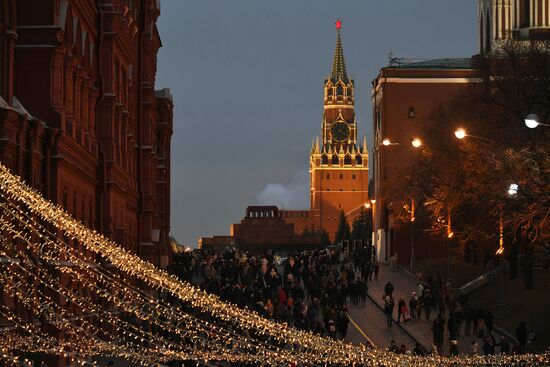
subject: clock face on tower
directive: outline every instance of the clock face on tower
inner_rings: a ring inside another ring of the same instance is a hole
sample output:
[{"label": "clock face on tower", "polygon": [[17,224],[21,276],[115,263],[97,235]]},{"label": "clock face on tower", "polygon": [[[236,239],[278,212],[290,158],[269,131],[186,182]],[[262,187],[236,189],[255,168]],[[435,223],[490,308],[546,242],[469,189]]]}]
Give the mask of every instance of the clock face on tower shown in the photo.
[{"label": "clock face on tower", "polygon": [[344,122],[337,122],[332,125],[331,130],[332,139],[340,142],[344,141],[348,139],[350,133],[350,129],[348,124]]}]

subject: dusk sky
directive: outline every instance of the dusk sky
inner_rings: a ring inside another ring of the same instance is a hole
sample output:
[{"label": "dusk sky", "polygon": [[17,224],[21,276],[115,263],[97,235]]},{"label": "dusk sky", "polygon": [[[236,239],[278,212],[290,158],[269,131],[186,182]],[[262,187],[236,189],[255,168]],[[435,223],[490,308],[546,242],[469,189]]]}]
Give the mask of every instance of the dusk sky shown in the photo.
[{"label": "dusk sky", "polygon": [[347,69],[356,84],[356,114],[360,137],[366,134],[372,151],[371,82],[388,60],[388,53],[407,59],[424,59],[472,56],[478,49],[476,0],[218,0],[162,0],[158,25],[163,45],[159,52],[156,89],[170,87],[174,101],[174,133],[172,137],[171,233],[180,243],[196,247],[199,236],[229,235],[229,225],[240,221],[249,205],[273,204],[284,208],[309,209],[309,190],[308,162],[312,139],[321,135],[323,79],[330,71],[336,35],[334,23],[338,17],[343,21],[342,40]]}]

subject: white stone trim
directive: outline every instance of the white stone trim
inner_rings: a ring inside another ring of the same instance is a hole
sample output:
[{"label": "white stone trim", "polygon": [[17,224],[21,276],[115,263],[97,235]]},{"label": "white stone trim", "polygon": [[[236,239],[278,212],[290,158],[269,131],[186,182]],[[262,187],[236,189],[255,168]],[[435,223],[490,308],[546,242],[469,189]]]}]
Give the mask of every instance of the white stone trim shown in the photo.
[{"label": "white stone trim", "polygon": [[399,78],[391,77],[389,78],[384,78],[381,84],[386,83],[395,83],[412,84],[416,83],[423,84],[432,84],[453,83],[471,83],[473,79],[465,78],[435,78],[437,77],[431,78]]}]

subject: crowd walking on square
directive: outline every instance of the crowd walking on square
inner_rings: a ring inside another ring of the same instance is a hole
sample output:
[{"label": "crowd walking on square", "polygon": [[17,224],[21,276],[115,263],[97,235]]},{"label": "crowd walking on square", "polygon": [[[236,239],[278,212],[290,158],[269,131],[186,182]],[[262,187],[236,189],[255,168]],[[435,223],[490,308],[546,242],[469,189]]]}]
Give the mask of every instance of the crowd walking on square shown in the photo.
[{"label": "crowd walking on square", "polygon": [[[427,353],[442,354],[444,345],[447,340],[449,355],[468,354],[495,354],[498,347],[498,353],[522,353],[528,350],[533,331],[524,323],[517,327],[517,343],[504,337],[495,338],[493,312],[489,309],[477,308],[470,304],[467,297],[452,297],[448,284],[439,277],[428,277],[426,281],[419,281],[414,289],[400,289],[389,280],[385,280],[385,273],[380,274],[380,264],[373,261],[372,248],[359,248],[347,253],[335,249],[306,251],[293,253],[282,259],[271,252],[264,254],[254,254],[239,250],[211,252],[196,251],[180,254],[179,263],[170,270],[185,280],[193,282],[209,293],[216,294],[223,300],[257,312],[264,317],[289,324],[301,330],[309,331],[336,339],[343,339],[347,336],[350,320],[347,306],[360,307],[371,297],[383,309],[379,317],[385,317],[388,328],[393,328],[395,324],[405,324],[415,328],[429,328],[432,335],[431,346],[423,339],[424,349],[418,341],[414,346],[391,344],[387,347],[391,352],[421,355]],[[381,299],[368,290],[370,285],[377,289],[384,283]],[[463,340],[470,341],[469,345],[460,345]],[[395,299],[396,291],[400,295]]]}]

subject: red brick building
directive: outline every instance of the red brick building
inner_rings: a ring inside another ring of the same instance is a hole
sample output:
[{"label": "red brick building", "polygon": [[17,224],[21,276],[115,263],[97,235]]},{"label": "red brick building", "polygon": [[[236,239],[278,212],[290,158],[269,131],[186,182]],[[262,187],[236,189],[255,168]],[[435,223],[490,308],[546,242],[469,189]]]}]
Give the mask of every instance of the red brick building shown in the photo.
[{"label": "red brick building", "polygon": [[321,143],[318,139],[313,145],[310,156],[310,196],[311,208],[318,217],[316,228],[327,232],[330,239],[334,241],[338,227],[341,210],[351,223],[368,199],[368,150],[365,137],[362,146],[358,146],[357,133],[357,125],[354,106],[355,92],[355,82],[347,74],[340,33],[341,22],[337,20],[337,36],[331,74],[324,80],[324,104],[323,119],[321,127]]},{"label": "red brick building", "polygon": [[280,210],[275,206],[249,206],[246,210],[246,214],[240,223],[232,224],[230,230],[230,236],[218,236],[202,238],[199,241],[199,248],[208,249],[220,249],[235,246],[248,250],[265,250],[270,249],[282,251],[317,248],[321,246],[321,237],[317,234],[296,228],[295,222],[304,228],[310,228],[313,224],[314,216],[311,216],[311,211],[290,211]]},{"label": "red brick building", "polygon": [[[417,137],[420,125],[437,105],[450,100],[476,76],[476,70],[472,59],[444,59],[419,62],[405,62],[395,58],[389,66],[383,67],[373,83],[372,97],[374,142],[373,152],[374,208],[374,228],[373,239],[379,260],[385,262],[397,252],[401,263],[409,264],[412,256],[416,258],[439,257],[446,254],[447,248],[444,243],[444,239],[435,240],[426,236],[421,223],[410,221],[400,221],[396,216],[390,197],[406,191],[403,187],[403,175],[410,167],[415,152],[410,139]],[[550,39],[550,0],[478,0],[479,34],[479,47],[482,54],[498,53],[499,46],[508,39],[519,40],[533,40]],[[449,127],[451,135],[455,127]],[[410,200],[403,196],[400,201]]]},{"label": "red brick building", "polygon": [[172,98],[168,89],[155,91],[156,57],[161,43],[155,22],[160,13],[158,0],[5,0],[0,9],[1,36],[0,91],[0,161],[49,199],[62,205],[79,220],[96,229],[125,247],[157,265],[166,266],[169,260],[170,200],[170,142],[172,131]]}]

